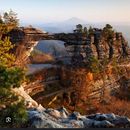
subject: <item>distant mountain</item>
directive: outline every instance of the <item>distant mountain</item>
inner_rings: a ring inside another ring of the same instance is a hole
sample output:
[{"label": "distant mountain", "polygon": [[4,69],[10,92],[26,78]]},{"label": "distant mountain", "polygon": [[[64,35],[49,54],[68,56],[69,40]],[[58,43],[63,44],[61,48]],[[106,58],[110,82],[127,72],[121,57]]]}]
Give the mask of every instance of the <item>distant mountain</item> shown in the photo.
[{"label": "distant mountain", "polygon": [[39,27],[50,33],[59,33],[63,32],[66,33],[71,32],[76,28],[74,27],[78,24],[83,24],[83,25],[87,24],[87,22],[81,19],[74,17],[73,18],[67,19],[67,20],[55,23],[48,23],[40,25],[38,25]]},{"label": "distant mountain", "polygon": [[[51,23],[40,24],[35,27],[38,27],[50,33],[60,33],[64,32],[65,33],[71,32],[76,28],[74,27],[78,24],[81,24],[88,27],[89,29],[89,26],[100,28],[103,28],[107,22],[96,23],[96,22],[91,23],[75,17],[73,17],[64,21]],[[124,23],[111,23],[113,22],[109,23],[110,24],[113,26],[116,31],[119,31],[123,33],[126,38],[129,42],[129,46],[130,44],[130,26],[127,22],[126,24]]]},{"label": "distant mountain", "polygon": [[36,50],[40,50],[39,51],[44,53],[47,54],[51,55],[55,57],[55,56],[58,57],[63,56],[67,56],[68,54],[65,48],[64,43],[64,42],[57,40],[43,40],[39,41],[39,42],[35,48]]},{"label": "distant mountain", "polygon": [[71,18],[62,22],[62,24],[73,25],[82,24],[86,24],[87,22],[81,19],[74,17]]}]

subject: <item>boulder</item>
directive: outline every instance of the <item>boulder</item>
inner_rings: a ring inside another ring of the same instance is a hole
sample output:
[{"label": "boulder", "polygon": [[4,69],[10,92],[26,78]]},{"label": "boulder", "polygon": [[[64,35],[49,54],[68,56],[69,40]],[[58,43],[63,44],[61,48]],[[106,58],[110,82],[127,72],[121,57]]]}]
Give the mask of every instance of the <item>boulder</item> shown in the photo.
[{"label": "boulder", "polygon": [[104,114],[98,114],[95,116],[95,120],[100,121],[102,121],[107,120],[107,116]]},{"label": "boulder", "polygon": [[94,114],[89,115],[85,116],[89,119],[95,119],[96,117],[96,115]]},{"label": "boulder", "polygon": [[84,124],[83,121],[78,121],[80,120],[76,121],[78,120],[71,120],[70,123],[71,124],[73,128],[84,128]]},{"label": "boulder", "polygon": [[84,127],[87,128],[92,128],[94,123],[94,120],[86,118],[82,119],[83,121]]},{"label": "boulder", "polygon": [[42,113],[35,111],[28,111],[29,116],[29,120],[31,127],[36,128],[63,128],[65,127],[61,125],[56,122],[55,122],[51,120],[47,117],[42,114]]},{"label": "boulder", "polygon": [[78,120],[82,117],[81,116],[79,112],[74,112],[68,117],[72,119]]},{"label": "boulder", "polygon": [[98,114],[94,114],[87,116],[87,118],[92,119],[99,121],[101,121],[106,120],[111,122],[111,121],[115,120],[116,116],[116,115],[112,113],[110,114],[104,114],[96,113]]},{"label": "boulder", "polygon": [[107,118],[105,119],[111,122],[116,119],[116,115],[113,113],[109,114],[105,114]]},{"label": "boulder", "polygon": [[46,110],[40,103],[36,109],[36,110],[40,112],[44,112]]},{"label": "boulder", "polygon": [[115,125],[110,122],[106,120],[102,121],[98,121],[91,119],[85,118],[87,119],[83,119],[84,127],[87,128],[110,128],[115,127],[113,126]]},{"label": "boulder", "polygon": [[[36,128],[129,128],[130,126],[130,119],[126,117],[116,115],[112,113],[110,114],[101,114],[99,113],[87,116],[83,116],[79,114],[81,113],[75,112],[71,113],[73,114],[67,115],[68,111],[67,113],[66,109],[61,108],[57,110],[53,109],[49,109],[45,110],[40,104],[39,107],[35,109],[32,109],[28,110],[28,111],[30,126]],[[64,113],[66,115],[61,115]]]},{"label": "boulder", "polygon": [[113,128],[115,125],[110,122],[106,120],[102,120],[104,121],[94,121],[92,127],[97,128]]},{"label": "boulder", "polygon": [[97,113],[99,114],[95,114],[87,116],[88,119],[91,119],[87,121],[89,122],[84,121],[86,122],[84,123],[88,125],[86,126],[91,126],[92,124],[92,127],[95,127],[98,128],[96,127],[100,128],[98,127],[102,128],[117,127],[117,128],[120,127],[118,128],[122,127],[120,128],[124,127],[122,128],[126,127],[130,127],[130,119],[126,117],[116,115],[112,113],[110,114],[103,114]]},{"label": "boulder", "polygon": [[50,115],[54,117],[55,118],[61,118],[61,114],[58,110],[50,109],[50,108],[45,111],[45,112]]},{"label": "boulder", "polygon": [[116,116],[116,118],[111,122],[114,124],[118,127],[130,127],[130,119],[124,116],[120,117],[122,116]]},{"label": "boulder", "polygon": [[69,116],[69,112],[65,109],[67,108],[61,107],[60,109],[56,109],[60,112],[62,118],[67,118]]}]

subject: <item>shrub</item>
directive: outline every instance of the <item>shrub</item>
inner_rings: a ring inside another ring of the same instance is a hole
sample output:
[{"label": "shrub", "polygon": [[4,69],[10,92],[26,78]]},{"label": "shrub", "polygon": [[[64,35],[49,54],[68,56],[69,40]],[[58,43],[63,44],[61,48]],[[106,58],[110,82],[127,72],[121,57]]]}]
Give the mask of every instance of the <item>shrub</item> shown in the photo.
[{"label": "shrub", "polygon": [[126,116],[130,118],[130,102],[125,100],[121,100],[117,98],[113,97],[112,96],[110,103],[106,105],[100,104],[97,105],[97,111],[95,112],[104,113],[112,113],[122,116]]},{"label": "shrub", "polygon": [[99,73],[100,71],[100,64],[99,60],[95,57],[91,57],[88,62],[87,67],[88,70],[89,68],[90,72],[95,73]]},{"label": "shrub", "polygon": [[[10,105],[12,104],[10,104],[8,108],[7,106],[7,108],[2,110],[1,112],[0,110],[0,116],[3,118],[0,118],[0,127],[4,127],[6,128],[11,127],[9,128],[13,127],[17,128],[19,127],[27,121],[27,113],[25,112],[24,101],[21,101],[15,104]],[[6,117],[11,117],[12,121],[11,124],[6,123],[5,121]]]}]

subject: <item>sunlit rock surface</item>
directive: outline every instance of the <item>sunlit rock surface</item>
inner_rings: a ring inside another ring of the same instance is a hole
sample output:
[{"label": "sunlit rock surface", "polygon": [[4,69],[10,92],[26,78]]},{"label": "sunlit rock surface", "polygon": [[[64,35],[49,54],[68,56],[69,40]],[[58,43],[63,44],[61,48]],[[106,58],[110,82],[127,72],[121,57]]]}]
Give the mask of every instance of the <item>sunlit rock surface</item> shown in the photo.
[{"label": "sunlit rock surface", "polygon": [[25,99],[25,106],[26,106],[29,119],[29,126],[35,128],[116,128],[125,128],[130,127],[130,119],[124,116],[119,116],[112,113],[110,114],[103,114],[99,113],[90,115],[81,115],[80,113],[76,112],[70,113],[63,107],[56,109],[49,108],[47,109],[43,107],[32,99],[24,90],[23,87],[22,87],[12,90],[21,97]]}]

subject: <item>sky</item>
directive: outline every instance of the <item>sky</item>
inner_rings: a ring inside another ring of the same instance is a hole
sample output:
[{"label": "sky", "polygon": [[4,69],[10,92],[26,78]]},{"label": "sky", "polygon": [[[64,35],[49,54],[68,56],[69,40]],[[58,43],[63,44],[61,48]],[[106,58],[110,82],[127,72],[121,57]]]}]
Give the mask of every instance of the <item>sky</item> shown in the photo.
[{"label": "sky", "polygon": [[89,22],[119,22],[130,23],[130,0],[0,0],[0,12],[8,11],[11,9],[17,13],[19,18],[21,22],[28,23],[38,23],[36,22],[42,23],[44,22],[45,23],[49,22],[60,21],[66,20],[73,17],[76,17]]}]

